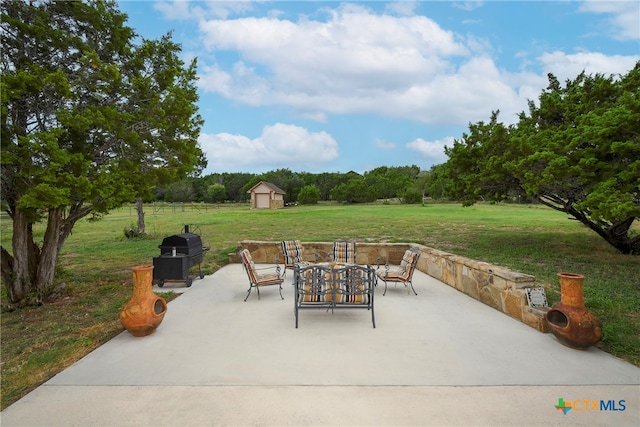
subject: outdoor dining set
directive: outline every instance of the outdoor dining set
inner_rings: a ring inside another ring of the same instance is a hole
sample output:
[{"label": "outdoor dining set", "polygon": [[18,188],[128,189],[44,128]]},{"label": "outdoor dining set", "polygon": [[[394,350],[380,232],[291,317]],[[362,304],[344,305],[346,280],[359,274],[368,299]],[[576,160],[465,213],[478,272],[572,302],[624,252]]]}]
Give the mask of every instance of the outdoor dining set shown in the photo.
[{"label": "outdoor dining set", "polygon": [[245,302],[249,297],[254,287],[260,300],[260,288],[267,286],[277,285],[282,300],[282,286],[287,270],[293,270],[295,327],[298,327],[299,311],[303,309],[323,309],[330,310],[346,308],[362,308],[370,311],[372,323],[375,329],[374,294],[379,279],[386,285],[382,296],[386,295],[388,283],[401,283],[407,288],[407,292],[413,291],[417,295],[412,282],[413,273],[416,268],[420,252],[414,249],[408,249],[404,254],[400,265],[391,266],[385,261],[379,260],[377,268],[367,265],[356,264],[357,252],[357,243],[353,241],[337,241],[333,243],[333,249],[327,256],[327,260],[320,263],[316,253],[314,263],[305,258],[303,246],[299,240],[281,241],[281,250],[284,260],[284,270],[276,259],[273,266],[257,268],[248,249],[240,250],[240,257],[250,283]]}]

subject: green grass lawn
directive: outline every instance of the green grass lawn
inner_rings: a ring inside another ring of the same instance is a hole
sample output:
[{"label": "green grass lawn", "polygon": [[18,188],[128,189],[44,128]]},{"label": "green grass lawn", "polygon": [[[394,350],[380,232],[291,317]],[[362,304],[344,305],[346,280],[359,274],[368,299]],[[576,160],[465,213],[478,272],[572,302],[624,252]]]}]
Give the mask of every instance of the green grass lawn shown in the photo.
[{"label": "green grass lawn", "polygon": [[[145,218],[148,236],[141,239],[125,239],[124,230],[137,222],[135,209],[127,207],[116,210],[98,222],[79,222],[62,250],[59,268],[55,303],[7,311],[6,291],[2,290],[2,409],[123,330],[118,319],[119,310],[131,295],[131,266],[151,263],[163,238],[180,232],[185,223],[212,249],[206,252],[203,267],[208,275],[227,262],[227,255],[235,250],[239,241],[243,239],[276,241],[294,239],[305,241],[329,241],[345,239],[373,242],[414,242],[536,276],[538,283],[545,285],[551,305],[559,300],[559,285],[556,274],[561,271],[585,274],[585,304],[603,321],[603,338],[599,347],[640,367],[640,257],[620,255],[598,236],[564,214],[539,206],[481,204],[465,208],[454,204],[399,205],[395,204],[298,206],[277,210],[252,210],[246,205],[197,205],[174,207],[167,205],[147,206]],[[1,225],[3,246],[11,246],[11,222],[3,215]],[[175,298],[175,293],[163,294],[168,299]],[[42,234],[43,230],[37,226],[33,232]]]}]

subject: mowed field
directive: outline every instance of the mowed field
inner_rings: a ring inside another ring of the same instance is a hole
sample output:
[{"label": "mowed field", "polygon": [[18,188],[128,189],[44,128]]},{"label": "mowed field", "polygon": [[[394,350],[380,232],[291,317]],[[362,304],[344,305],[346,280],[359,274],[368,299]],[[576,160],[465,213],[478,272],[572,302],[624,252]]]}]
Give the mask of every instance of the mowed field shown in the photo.
[{"label": "mowed field", "polygon": [[[137,219],[134,206],[117,209],[99,221],[83,220],[76,225],[61,254],[54,301],[43,306],[7,311],[6,290],[2,290],[2,409],[121,331],[118,318],[119,310],[131,295],[131,266],[150,264],[163,238],[180,232],[185,224],[202,237],[203,243],[212,249],[205,254],[203,268],[208,275],[228,262],[228,254],[236,250],[238,242],[245,239],[275,241],[294,239],[305,241],[328,241],[347,239],[370,242],[415,242],[444,251],[495,264],[536,276],[538,284],[546,287],[550,304],[559,301],[558,271],[585,274],[585,303],[602,320],[604,335],[599,347],[640,367],[640,257],[619,254],[597,235],[566,215],[541,206],[480,204],[470,207],[453,204],[404,205],[389,203],[363,205],[320,204],[313,206],[294,206],[276,210],[251,210],[248,205],[158,204],[145,206],[146,237],[127,240],[123,230],[136,225]],[[11,222],[5,214],[1,220],[2,243],[6,248],[11,246]],[[37,225],[35,235],[42,235],[44,229]],[[640,225],[636,222],[634,232],[640,232]],[[176,294],[166,293],[168,300]]]}]

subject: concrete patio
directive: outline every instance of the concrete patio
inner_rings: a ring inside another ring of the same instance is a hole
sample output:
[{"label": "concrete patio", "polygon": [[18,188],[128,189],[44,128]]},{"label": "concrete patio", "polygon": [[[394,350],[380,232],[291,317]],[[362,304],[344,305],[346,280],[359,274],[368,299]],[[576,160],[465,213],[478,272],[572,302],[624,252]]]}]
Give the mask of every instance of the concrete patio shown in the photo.
[{"label": "concrete patio", "polygon": [[[262,289],[260,302],[254,294],[244,303],[248,282],[240,264],[231,264],[201,280],[195,280],[191,288],[176,287],[187,292],[170,303],[164,321],[153,335],[137,339],[125,331],[3,411],[0,419],[2,426],[113,426],[136,425],[186,426],[217,425],[576,425],[636,426],[640,424],[640,369],[595,348],[580,352],[561,345],[553,335],[542,333],[418,271],[413,278],[418,296],[408,295],[403,286],[391,287],[384,298],[379,287],[375,297],[376,329],[372,328],[370,314],[365,310],[301,311],[299,329],[294,328],[292,276],[288,273],[281,300],[275,287]],[[555,408],[560,398],[576,406],[565,414]],[[173,289],[170,282],[163,289]]]}]

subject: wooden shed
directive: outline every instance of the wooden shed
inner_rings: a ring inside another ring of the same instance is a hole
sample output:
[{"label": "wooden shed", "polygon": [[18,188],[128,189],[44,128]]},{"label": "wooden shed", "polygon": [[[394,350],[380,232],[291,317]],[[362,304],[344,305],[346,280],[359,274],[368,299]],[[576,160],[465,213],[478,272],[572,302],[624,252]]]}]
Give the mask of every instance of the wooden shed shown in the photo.
[{"label": "wooden shed", "polygon": [[249,189],[247,192],[251,194],[251,208],[267,208],[271,209],[282,208],[284,207],[284,199],[285,191],[284,191],[272,183],[262,181]]}]

